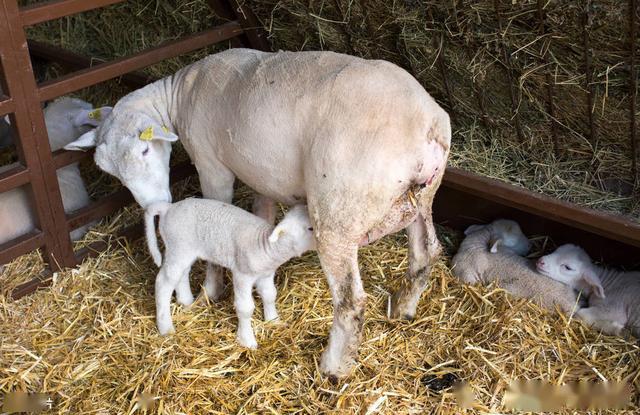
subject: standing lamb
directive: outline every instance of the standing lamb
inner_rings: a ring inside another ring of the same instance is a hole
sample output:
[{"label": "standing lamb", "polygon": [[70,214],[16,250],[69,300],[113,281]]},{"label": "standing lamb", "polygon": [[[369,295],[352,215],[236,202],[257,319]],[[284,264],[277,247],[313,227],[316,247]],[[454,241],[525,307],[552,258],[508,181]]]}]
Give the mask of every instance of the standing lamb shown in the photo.
[{"label": "standing lamb", "polygon": [[640,338],[640,272],[624,272],[595,265],[589,256],[581,247],[570,244],[565,244],[556,249],[553,253],[541,257],[537,263],[538,272],[551,278],[569,285],[588,294],[589,306],[578,311],[576,315],[588,324],[595,327],[608,334],[619,335],[625,327],[635,336]]},{"label": "standing lamb", "polygon": [[[145,213],[146,235],[149,249],[156,264],[162,267],[156,277],[155,293],[158,331],[163,335],[173,332],[169,303],[174,289],[178,303],[188,306],[194,301],[189,285],[189,274],[192,264],[199,258],[231,270],[233,275],[234,303],[238,319],[237,341],[243,346],[254,349],[257,345],[250,319],[255,308],[251,289],[256,288],[263,301],[265,321],[279,319],[275,305],[276,289],[274,282],[275,271],[278,267],[293,257],[315,248],[315,241],[310,221],[304,205],[299,205],[292,208],[275,228],[263,219],[232,205],[213,200],[189,198],[173,204],[161,202],[151,205]],[[164,262],[159,251],[155,232],[154,217],[160,215],[159,230],[166,247]]]},{"label": "standing lamb", "polygon": [[[77,150],[96,146],[95,161],[101,169],[119,178],[143,208],[157,201],[170,201],[169,162],[171,143],[180,138],[197,169],[204,197],[231,203],[235,177],[263,196],[290,205],[307,202],[315,233],[320,261],[333,297],[334,315],[328,346],[321,359],[320,369],[332,378],[347,375],[354,364],[362,335],[366,298],[358,265],[358,245],[408,226],[409,250],[409,272],[392,302],[392,317],[414,318],[417,303],[428,282],[431,266],[442,250],[432,222],[432,200],[443,176],[449,152],[451,131],[449,116],[411,75],[392,63],[327,52],[284,52],[272,53],[236,48],[212,55],[121,99],[103,125],[66,147]],[[215,298],[221,286],[221,269],[209,267],[205,284],[208,294]],[[262,209],[268,216],[271,209]]]},{"label": "standing lamb", "polygon": [[473,225],[465,231],[466,238],[462,242],[458,251],[452,260],[452,274],[465,283],[473,284],[480,283],[485,285],[494,282],[508,292],[517,297],[529,298],[547,309],[554,310],[557,304],[564,312],[570,313],[577,305],[577,296],[571,287],[537,273],[533,263],[520,255],[526,255],[530,247],[530,243],[516,222],[508,220],[500,219],[486,225]]},{"label": "standing lamb", "polygon": [[[55,151],[60,149],[97,125],[110,111],[111,107],[104,107],[97,109],[93,109],[92,105],[79,99],[64,97],[50,103],[44,110],[44,116],[51,150]],[[36,228],[36,215],[31,205],[27,189],[21,187],[0,194],[0,244],[16,238]],[[69,213],[86,206],[90,200],[80,173],[78,162],[56,170],[65,213]],[[71,240],[81,239],[87,231],[88,225],[71,231]],[[16,166],[16,163],[0,167],[0,172],[6,171]]]}]

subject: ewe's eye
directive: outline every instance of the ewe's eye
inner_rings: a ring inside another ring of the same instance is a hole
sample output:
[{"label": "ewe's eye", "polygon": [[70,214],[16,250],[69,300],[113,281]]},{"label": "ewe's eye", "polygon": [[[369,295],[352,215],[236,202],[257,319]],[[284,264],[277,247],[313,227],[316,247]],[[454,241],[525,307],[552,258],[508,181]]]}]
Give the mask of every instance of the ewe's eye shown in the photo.
[{"label": "ewe's eye", "polygon": [[313,231],[313,227],[309,227],[308,230],[309,231]]},{"label": "ewe's eye", "polygon": [[142,155],[145,156],[148,154],[149,150],[149,146],[148,146],[142,151]]},{"label": "ewe's eye", "polygon": [[569,266],[565,264],[562,264],[562,266],[565,270],[570,271],[574,271],[572,270],[574,269]]}]

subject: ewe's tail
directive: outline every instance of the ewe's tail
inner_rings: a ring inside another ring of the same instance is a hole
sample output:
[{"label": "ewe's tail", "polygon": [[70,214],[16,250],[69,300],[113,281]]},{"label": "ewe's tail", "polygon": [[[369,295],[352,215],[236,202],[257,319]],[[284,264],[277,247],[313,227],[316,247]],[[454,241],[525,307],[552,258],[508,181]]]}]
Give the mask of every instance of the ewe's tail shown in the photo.
[{"label": "ewe's tail", "polygon": [[160,215],[160,222],[171,205],[170,203],[162,202],[158,202],[149,206],[145,212],[145,229],[148,248],[155,263],[159,268],[162,263],[162,256],[159,250],[157,240],[154,220],[156,216]]}]

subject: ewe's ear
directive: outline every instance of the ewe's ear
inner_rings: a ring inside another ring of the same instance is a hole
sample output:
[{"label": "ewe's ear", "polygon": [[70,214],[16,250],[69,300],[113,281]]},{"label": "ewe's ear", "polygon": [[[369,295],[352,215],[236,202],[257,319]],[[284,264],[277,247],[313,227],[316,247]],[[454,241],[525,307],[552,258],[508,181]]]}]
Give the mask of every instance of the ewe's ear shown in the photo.
[{"label": "ewe's ear", "polygon": [[85,109],[79,110],[73,121],[73,125],[77,127],[85,125],[90,125],[96,127],[111,113],[113,107],[106,106],[104,107],[96,108],[91,110]]},{"label": "ewe's ear", "polygon": [[69,150],[80,151],[84,151],[89,148],[96,147],[96,129],[93,129],[88,132],[82,135],[76,140],[64,146],[64,149]]},{"label": "ewe's ear", "polygon": [[145,141],[157,140],[161,140],[169,142],[174,142],[178,140],[178,136],[170,131],[164,126],[160,127],[151,125],[147,127],[139,133],[139,139]]},{"label": "ewe's ear", "polygon": [[485,225],[470,225],[464,232],[465,236],[467,236],[473,233],[483,229],[487,226]]},{"label": "ewe's ear", "polygon": [[274,229],[268,239],[270,243],[276,243],[286,232],[284,228],[280,225],[279,225],[274,228]]},{"label": "ewe's ear", "polygon": [[494,241],[490,241],[490,253],[497,253],[498,251],[498,246],[503,243],[502,239],[498,239]]},{"label": "ewe's ear", "polygon": [[580,278],[584,286],[588,287],[593,295],[600,298],[605,298],[604,290],[602,286],[599,277],[590,269],[586,269],[588,270],[584,270]]}]

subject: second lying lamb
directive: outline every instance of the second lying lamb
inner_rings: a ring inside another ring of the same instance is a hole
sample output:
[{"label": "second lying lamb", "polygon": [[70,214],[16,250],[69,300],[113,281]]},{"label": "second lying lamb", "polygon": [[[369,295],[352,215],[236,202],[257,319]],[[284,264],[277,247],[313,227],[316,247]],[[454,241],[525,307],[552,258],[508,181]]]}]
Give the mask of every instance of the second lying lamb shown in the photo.
[{"label": "second lying lamb", "polygon": [[554,310],[556,305],[564,312],[569,313],[577,307],[577,296],[572,288],[564,284],[537,273],[533,263],[520,255],[525,255],[529,252],[530,243],[516,222],[508,220],[500,219],[486,225],[472,225],[465,232],[466,237],[461,244],[457,253],[452,260],[452,274],[465,283],[473,284],[480,283],[485,285],[493,282],[513,295],[530,299],[547,309]]},{"label": "second lying lamb", "polygon": [[587,253],[581,248],[575,245],[567,244],[559,247],[551,254],[541,257],[536,264],[539,272],[549,277],[567,284],[588,294],[589,306],[578,311],[577,315],[587,324],[599,329],[608,334],[620,335],[624,328],[629,329],[634,336],[640,338],[640,272],[623,272],[618,270],[605,268],[595,265]]},{"label": "second lying lamb", "polygon": [[[155,294],[158,331],[164,336],[174,331],[170,310],[170,298],[175,289],[178,303],[189,306],[194,299],[189,286],[189,274],[192,264],[198,259],[206,260],[231,270],[233,275],[234,303],[238,320],[237,341],[243,346],[255,349],[257,344],[251,324],[251,319],[254,309],[252,290],[254,285],[263,302],[265,320],[277,320],[278,314],[275,306],[276,290],[274,283],[274,274],[278,267],[293,257],[315,248],[315,239],[306,206],[300,205],[293,207],[275,228],[263,219],[232,205],[213,200],[190,198],[173,204],[159,203],[150,206],[145,213],[146,235],[149,249],[156,264],[161,267],[155,281]],[[154,218],[160,215],[159,230],[165,245],[165,257],[163,262],[159,251],[155,231]]]}]

